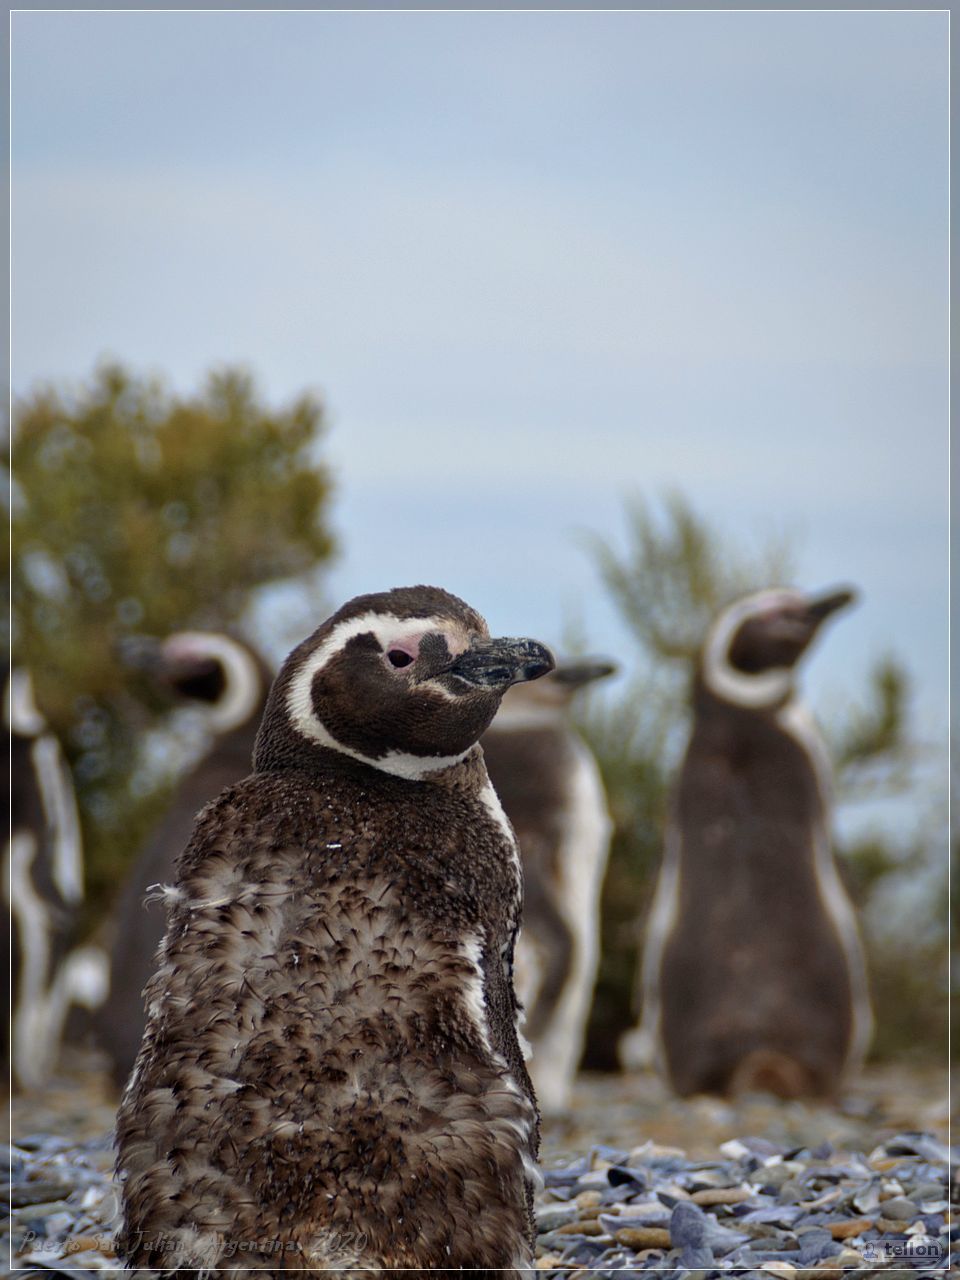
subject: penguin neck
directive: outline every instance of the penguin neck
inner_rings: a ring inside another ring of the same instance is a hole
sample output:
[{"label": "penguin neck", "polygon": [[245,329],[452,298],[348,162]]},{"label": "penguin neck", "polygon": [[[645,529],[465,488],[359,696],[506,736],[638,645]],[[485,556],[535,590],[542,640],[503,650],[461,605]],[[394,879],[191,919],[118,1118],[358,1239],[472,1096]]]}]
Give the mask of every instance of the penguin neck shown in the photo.
[{"label": "penguin neck", "polygon": [[242,762],[248,767],[253,756],[259,721],[256,716],[251,716],[246,722],[215,736],[201,759],[205,762],[212,759],[236,759]]},{"label": "penguin neck", "polygon": [[830,761],[826,746],[813,718],[805,704],[796,696],[792,686],[781,700],[772,704],[756,706],[744,705],[716,695],[704,679],[700,672],[694,681],[693,708],[698,732],[728,747],[731,739],[767,742],[768,746],[778,737],[789,739],[805,754],[813,771],[824,806],[828,805],[832,793]]},{"label": "penguin neck", "polygon": [[743,671],[733,666],[729,658],[729,645],[731,636],[716,633],[708,640],[701,659],[698,682],[714,699],[740,709],[762,712],[775,712],[789,703],[795,695],[794,671],[789,667],[773,667],[754,673]]},{"label": "penguin neck", "polygon": [[426,776],[424,780],[437,786],[460,794],[479,796],[490,784],[482,749],[479,743],[474,745],[459,763]]},{"label": "penguin neck", "polygon": [[707,635],[699,663],[699,673],[702,683],[716,699],[744,710],[775,711],[790,702],[794,692],[794,671],[790,666],[771,667],[755,672],[749,672],[734,666],[730,657],[731,647],[739,629],[762,600],[778,594],[769,592],[744,599],[727,608],[714,623]]},{"label": "penguin neck", "polygon": [[285,743],[286,750],[258,741],[254,767],[256,772],[294,773],[314,785],[327,784],[336,777],[348,777],[362,784],[364,789],[386,791],[398,795],[415,794],[418,788],[436,787],[465,795],[479,795],[489,781],[481,747],[477,743],[456,763],[431,771],[427,770],[416,778],[407,778],[332,747],[314,745],[308,750],[301,749],[299,744]]},{"label": "penguin neck", "polygon": [[709,677],[702,666],[695,675],[692,693],[692,705],[697,716],[710,718],[736,716],[759,717],[772,720],[779,719],[783,713],[797,704],[796,691],[792,679],[786,682],[770,681],[758,687],[752,683],[772,673],[752,676],[734,671],[735,680],[718,680]]}]

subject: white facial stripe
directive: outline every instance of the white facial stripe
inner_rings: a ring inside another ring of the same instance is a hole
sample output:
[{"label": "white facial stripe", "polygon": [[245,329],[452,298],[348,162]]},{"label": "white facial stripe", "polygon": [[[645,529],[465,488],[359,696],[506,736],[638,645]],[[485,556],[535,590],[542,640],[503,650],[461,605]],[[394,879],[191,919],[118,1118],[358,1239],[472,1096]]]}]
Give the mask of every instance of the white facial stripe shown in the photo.
[{"label": "white facial stripe", "polygon": [[[635,1055],[641,1044],[646,1049],[652,1049],[654,1060],[662,1066],[664,1062],[664,1051],[661,1039],[660,977],[663,952],[677,922],[679,906],[680,876],[680,837],[672,821],[667,828],[662,865],[646,927],[646,942],[643,950],[641,980],[642,996],[641,1024],[634,1051]],[[636,1065],[632,1060],[628,1065]]]},{"label": "white facial stripe", "polygon": [[734,669],[729,660],[730,645],[739,627],[749,618],[768,609],[803,602],[799,593],[785,589],[768,589],[739,600],[724,610],[711,628],[706,643],[703,660],[703,678],[710,691],[733,704],[749,708],[760,708],[773,705],[790,695],[794,678],[789,668],[774,668],[753,675]]},{"label": "white facial stripe", "polygon": [[245,722],[255,711],[264,694],[263,682],[256,663],[248,651],[228,637],[214,633],[200,632],[181,632],[170,638],[169,647],[172,654],[181,649],[185,653],[215,660],[221,664],[225,678],[224,692],[207,717],[209,726],[215,733],[225,733]]},{"label": "white facial stripe", "polygon": [[16,669],[10,672],[7,689],[6,724],[11,730],[24,736],[31,736],[41,733],[47,726],[46,721],[36,705],[31,677],[28,671],[21,669]]},{"label": "white facial stripe", "polygon": [[56,738],[51,734],[43,732],[48,726],[35,704],[31,675],[26,670],[18,669],[11,672],[7,688],[7,723],[12,732],[35,737],[30,747],[31,764],[40,794],[45,817],[52,836],[51,869],[53,879],[64,901],[73,905],[83,899],[83,871],[81,831],[71,776]]},{"label": "white facial stripe", "polygon": [[[353,637],[372,632],[385,652],[393,644],[432,632],[443,632],[452,655],[464,652],[469,646],[469,637],[451,619],[437,617],[401,619],[387,613],[371,612],[340,622],[294,676],[288,689],[286,703],[291,723],[305,737],[382,771],[411,780],[416,780],[461,762],[472,748],[453,756],[420,756],[393,750],[378,758],[370,757],[339,742],[320,721],[313,708],[312,689],[314,678]],[[429,684],[435,692],[440,687]]]},{"label": "white facial stripe", "polygon": [[83,901],[83,861],[81,828],[71,776],[64,760],[57,740],[49,733],[35,739],[31,747],[31,759],[46,819],[52,834],[51,868],[53,879],[64,901],[72,905]]},{"label": "white facial stripe", "polygon": [[458,695],[452,692],[443,685],[437,680],[423,680],[417,684],[419,689],[428,689],[438,696],[449,702],[458,702]]}]

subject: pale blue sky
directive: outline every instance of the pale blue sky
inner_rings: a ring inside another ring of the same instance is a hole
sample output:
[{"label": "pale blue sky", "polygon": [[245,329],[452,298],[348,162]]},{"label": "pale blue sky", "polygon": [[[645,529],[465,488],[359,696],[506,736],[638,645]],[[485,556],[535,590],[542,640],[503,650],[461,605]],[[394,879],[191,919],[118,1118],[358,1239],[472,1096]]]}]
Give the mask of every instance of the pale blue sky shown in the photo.
[{"label": "pale blue sky", "polygon": [[808,672],[813,702],[821,711],[860,682],[870,658],[891,647],[908,659],[918,681],[917,724],[935,740],[946,724],[947,366],[947,17],[942,12],[590,13],[16,13],[13,22],[13,387],[20,392],[42,377],[84,377],[104,353],[165,373],[185,391],[215,362],[248,362],[274,401],[317,387],[329,408],[343,556],[331,577],[332,597],[426,579],[454,589],[486,613],[494,630],[558,640],[566,615],[579,608],[594,648],[624,655],[625,638],[572,531],[585,527],[619,537],[622,496],[676,486],[742,541],[785,529],[796,534],[802,586],[855,581],[865,600],[827,636]]}]

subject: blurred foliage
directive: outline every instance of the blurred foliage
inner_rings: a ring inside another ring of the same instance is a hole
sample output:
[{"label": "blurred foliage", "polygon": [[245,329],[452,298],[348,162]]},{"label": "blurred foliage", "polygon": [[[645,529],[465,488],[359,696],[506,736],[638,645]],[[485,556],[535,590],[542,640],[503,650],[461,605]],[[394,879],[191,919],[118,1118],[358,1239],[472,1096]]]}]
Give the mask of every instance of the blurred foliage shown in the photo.
[{"label": "blurred foliage", "polygon": [[[671,782],[680,764],[689,724],[688,698],[693,663],[710,622],[724,605],[749,592],[792,582],[795,568],[787,544],[778,538],[745,552],[720,535],[680,494],[672,493],[656,504],[637,498],[627,505],[627,547],[621,552],[593,535],[588,545],[611,598],[636,641],[635,668],[628,689],[613,702],[599,691],[585,701],[579,725],[599,758],[615,827],[602,904],[603,952],[583,1065],[596,1069],[615,1069],[617,1041],[636,1021],[635,994],[644,924],[660,862],[663,827]],[[841,717],[824,727],[834,757],[839,800],[886,795],[905,784],[916,752],[907,734],[908,676],[897,658],[886,655],[870,671],[866,688]],[[915,941],[914,970],[892,962],[882,934],[865,936],[879,1015],[876,1052],[891,1053],[898,1043],[922,1043],[928,1053],[938,1047],[943,1029],[929,984],[930,964],[942,964],[942,938],[933,930]],[[904,849],[893,838],[875,837],[839,850],[841,866],[858,906],[863,906],[879,884],[910,872],[912,857],[930,859],[929,844],[919,852]]]},{"label": "blurred foliage", "polygon": [[211,373],[199,394],[181,400],[156,379],[139,377],[116,365],[103,365],[88,384],[75,389],[44,386],[14,405],[12,443],[12,659],[31,668],[39,704],[64,746],[74,772],[85,835],[89,899],[94,913],[111,891],[166,799],[162,785],[132,771],[139,741],[158,714],[117,661],[117,641],[133,631],[161,635],[177,629],[235,627],[255,591],[276,580],[311,573],[333,553],[326,517],[331,481],[315,455],[324,427],[321,405],[307,394],[279,412],[264,407],[248,374],[234,368]]},{"label": "blurred foliage", "polygon": [[679,492],[670,492],[657,507],[637,497],[627,504],[628,547],[622,556],[600,538],[589,535],[588,544],[609,593],[640,646],[643,656],[665,670],[673,660],[682,664],[674,670],[686,679],[689,660],[694,656],[713,617],[727,602],[756,589],[788,581],[793,566],[786,543],[777,540],[750,554],[725,543]]},{"label": "blurred foliage", "polygon": [[910,685],[906,670],[895,656],[887,654],[877,659],[869,673],[866,700],[848,707],[843,722],[825,725],[825,731],[834,765],[836,789],[842,802],[901,791],[910,785],[913,767],[923,753],[919,745],[911,741],[906,731]]},{"label": "blurred foliage", "polygon": [[871,1054],[877,1060],[945,1058],[948,998],[946,894],[947,869],[943,859],[944,845],[936,836],[946,828],[945,816],[934,812],[912,837],[905,837],[896,843],[876,833],[865,835],[842,846],[841,870],[853,899],[861,914],[867,948],[876,1027]]},{"label": "blurred foliage", "polygon": [[616,1046],[621,1034],[633,1024],[633,994],[637,976],[642,929],[660,857],[662,823],[667,801],[669,774],[664,762],[670,755],[669,743],[676,729],[676,707],[657,680],[635,675],[626,693],[613,704],[599,704],[595,694],[584,697],[580,727],[595,753],[604,780],[613,826],[610,856],[602,891],[601,914],[601,955],[586,1041],[585,1067],[604,1070],[618,1070]]}]

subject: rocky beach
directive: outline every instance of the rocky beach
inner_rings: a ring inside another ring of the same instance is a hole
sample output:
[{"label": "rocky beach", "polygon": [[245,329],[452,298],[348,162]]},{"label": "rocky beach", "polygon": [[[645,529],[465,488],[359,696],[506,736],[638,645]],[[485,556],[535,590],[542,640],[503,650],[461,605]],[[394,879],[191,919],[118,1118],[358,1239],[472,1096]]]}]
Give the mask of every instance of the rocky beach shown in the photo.
[{"label": "rocky beach", "polygon": [[[956,1164],[949,1151],[946,1073],[927,1068],[873,1067],[834,1106],[781,1102],[758,1094],[731,1102],[705,1097],[675,1099],[649,1075],[585,1075],[578,1081],[569,1117],[545,1122],[542,1162],[544,1184],[537,1196],[537,1269],[546,1276],[578,1275],[591,1280],[632,1271],[704,1280],[717,1276],[825,1279],[850,1273],[866,1276],[905,1270],[914,1276],[939,1275],[960,1265],[960,1229],[955,1218]],[[111,1247],[118,1202],[112,1183],[111,1129],[117,1097],[95,1058],[75,1054],[44,1095],[13,1097],[4,1251],[20,1274],[121,1273]]]}]

